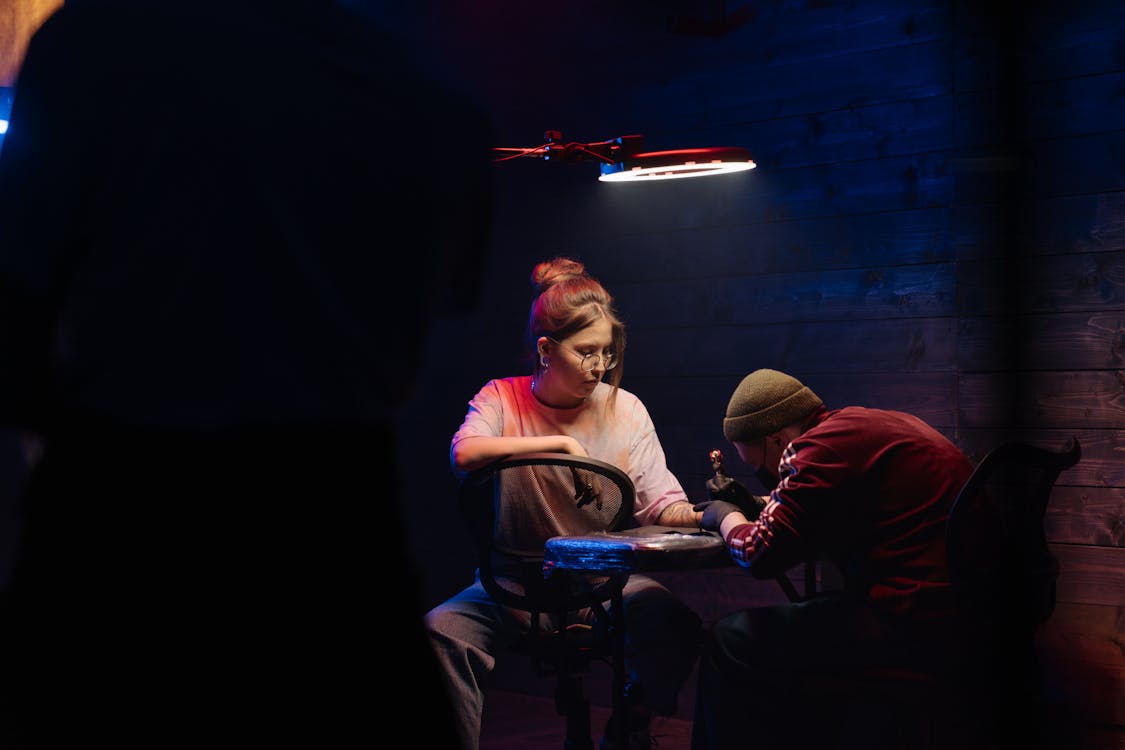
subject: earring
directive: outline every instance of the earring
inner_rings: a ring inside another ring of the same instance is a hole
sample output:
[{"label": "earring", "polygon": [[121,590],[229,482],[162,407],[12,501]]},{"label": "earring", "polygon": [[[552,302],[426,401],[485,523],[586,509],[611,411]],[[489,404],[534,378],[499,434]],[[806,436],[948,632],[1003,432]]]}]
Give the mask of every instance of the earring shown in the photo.
[{"label": "earring", "polygon": [[544,369],[548,369],[550,365],[549,358],[544,355],[540,355],[540,364]]}]

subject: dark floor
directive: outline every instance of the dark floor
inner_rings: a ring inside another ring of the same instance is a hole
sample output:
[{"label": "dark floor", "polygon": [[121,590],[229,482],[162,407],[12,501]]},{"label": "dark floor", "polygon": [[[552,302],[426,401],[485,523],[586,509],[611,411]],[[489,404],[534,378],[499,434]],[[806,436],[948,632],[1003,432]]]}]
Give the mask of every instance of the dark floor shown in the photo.
[{"label": "dark floor", "polygon": [[[531,695],[500,690],[491,690],[486,693],[485,709],[482,724],[480,750],[564,750],[565,718],[556,713],[553,699],[547,696]],[[656,717],[652,723],[653,750],[688,750],[691,724],[686,719]],[[609,708],[593,705],[591,711],[592,740],[595,748],[609,714]]]},{"label": "dark floor", "polygon": [[[553,698],[548,696],[493,689],[486,692],[486,703],[482,724],[480,750],[565,750],[565,718],[555,713]],[[1078,728],[1078,735],[1068,735],[1066,741],[1047,743],[1043,745],[1065,750],[1125,750],[1125,734],[1120,727],[1085,727]],[[651,728],[654,741],[652,750],[688,750],[690,743],[691,720],[678,716],[670,718],[656,717]],[[610,710],[594,704],[591,708],[592,743],[595,750]],[[879,750],[873,746],[869,750]]]}]

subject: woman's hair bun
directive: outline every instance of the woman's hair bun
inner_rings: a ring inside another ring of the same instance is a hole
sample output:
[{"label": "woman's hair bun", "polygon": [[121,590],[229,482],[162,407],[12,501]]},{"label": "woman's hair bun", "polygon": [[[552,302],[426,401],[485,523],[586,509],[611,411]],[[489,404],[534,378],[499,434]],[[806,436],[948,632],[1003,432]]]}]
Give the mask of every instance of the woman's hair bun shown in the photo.
[{"label": "woman's hair bun", "polygon": [[537,264],[532,272],[531,280],[537,294],[541,294],[547,289],[556,284],[569,279],[586,276],[585,265],[579,261],[565,257],[558,257]]}]

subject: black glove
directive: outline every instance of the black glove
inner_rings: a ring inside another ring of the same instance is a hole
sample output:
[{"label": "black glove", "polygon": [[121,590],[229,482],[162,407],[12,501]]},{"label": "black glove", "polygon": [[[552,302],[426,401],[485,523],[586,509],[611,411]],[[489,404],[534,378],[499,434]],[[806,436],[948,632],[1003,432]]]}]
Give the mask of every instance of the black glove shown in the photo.
[{"label": "black glove", "polygon": [[707,497],[711,500],[734,504],[751,521],[757,520],[765,503],[762,499],[754,495],[740,482],[727,476],[716,476],[706,482]]},{"label": "black glove", "polygon": [[737,505],[719,500],[707,500],[695,504],[692,510],[704,512],[700,524],[703,529],[719,532],[723,518],[733,512],[743,512],[741,508]]}]

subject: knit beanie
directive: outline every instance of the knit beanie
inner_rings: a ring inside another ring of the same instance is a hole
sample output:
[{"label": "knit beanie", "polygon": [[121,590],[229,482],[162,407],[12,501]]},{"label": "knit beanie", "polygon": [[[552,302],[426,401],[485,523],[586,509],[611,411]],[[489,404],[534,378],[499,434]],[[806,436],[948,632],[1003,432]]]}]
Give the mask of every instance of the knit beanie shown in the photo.
[{"label": "knit beanie", "polygon": [[749,441],[771,434],[788,425],[799,423],[822,406],[822,400],[812,391],[790,375],[771,369],[759,369],[745,376],[730,398],[723,424],[724,437],[729,441]]}]

